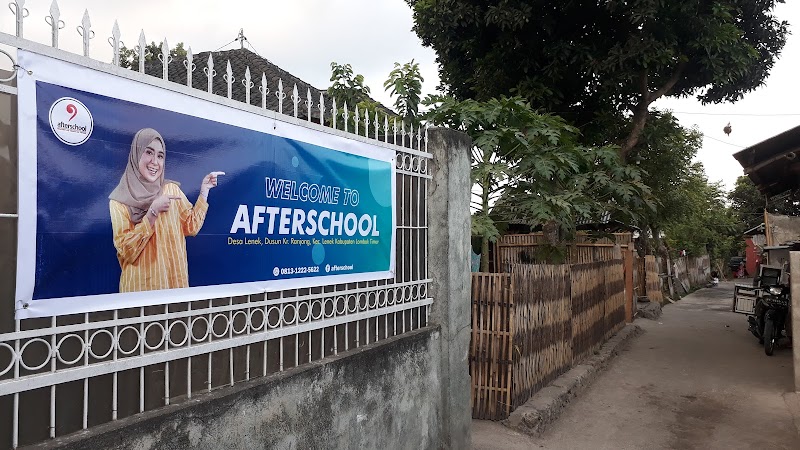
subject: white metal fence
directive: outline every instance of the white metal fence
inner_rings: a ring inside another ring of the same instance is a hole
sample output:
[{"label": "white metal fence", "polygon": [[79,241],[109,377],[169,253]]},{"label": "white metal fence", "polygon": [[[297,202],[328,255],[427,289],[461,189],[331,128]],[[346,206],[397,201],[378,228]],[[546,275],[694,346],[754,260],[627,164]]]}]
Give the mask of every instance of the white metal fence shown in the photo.
[{"label": "white metal fence", "polygon": [[[214,55],[210,52],[202,71],[197,70],[190,51],[180,66],[186,73],[187,87],[169,82],[171,66],[167,42],[163,41],[161,56],[148,64],[162,64],[161,79],[145,75],[144,34],[139,35],[139,71],[120,68],[117,56],[111,64],[88,59],[95,32],[86,13],[77,28],[61,21],[56,0],[44,20],[52,30],[50,46],[23,39],[24,28],[30,20],[24,0],[15,0],[9,6],[16,19],[16,35],[0,33],[0,43],[13,51],[0,51],[0,58],[10,58],[14,71],[0,78],[0,119],[7,117],[12,123],[0,130],[16,130],[14,72],[23,69],[16,65],[13,48],[21,48],[259,114],[271,118],[387,147],[396,152],[397,184],[396,279],[298,289],[247,296],[38,319],[13,320],[13,274],[3,274],[0,297],[3,301],[0,329],[0,448],[31,444],[185,400],[211,390],[282,371],[426,326],[429,308],[427,250],[427,185],[430,175],[425,133],[388,116],[341,109],[321,95],[315,105],[309,88],[304,97],[295,85],[290,93],[285,92],[282,79],[270,80],[263,73],[256,92],[249,68],[239,77],[246,94],[246,103],[233,101],[232,91],[237,78],[227,61],[224,79],[227,86],[226,97],[213,94]],[[16,210],[0,212],[0,236],[0,267],[14,267],[16,234]],[[83,41],[83,57],[58,49],[59,32],[76,28]],[[5,141],[9,147],[8,163],[15,168],[15,136],[0,136],[0,151]],[[115,22],[108,39],[117,55],[121,42],[119,29]],[[16,170],[0,189],[16,193]],[[192,88],[198,77],[207,79],[205,92]],[[277,112],[267,109],[270,94],[276,97]],[[251,104],[251,94],[260,96],[260,108]],[[284,100],[290,100],[291,113],[284,115]]]}]

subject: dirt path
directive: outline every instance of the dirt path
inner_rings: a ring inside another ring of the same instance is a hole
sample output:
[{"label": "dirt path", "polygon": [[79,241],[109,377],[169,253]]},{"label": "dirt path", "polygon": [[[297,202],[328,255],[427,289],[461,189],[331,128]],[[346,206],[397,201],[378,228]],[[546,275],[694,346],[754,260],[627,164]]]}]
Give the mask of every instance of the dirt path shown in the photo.
[{"label": "dirt path", "polygon": [[473,449],[479,449],[705,449],[800,449],[800,437],[787,404],[797,400],[791,394],[783,395],[793,389],[791,349],[779,347],[773,357],[767,357],[755,338],[747,330],[746,317],[729,311],[734,286],[731,281],[713,289],[703,289],[664,309],[661,321],[636,320],[644,330],[580,398],[576,399],[541,438],[535,439],[519,434],[493,422],[473,421]]}]

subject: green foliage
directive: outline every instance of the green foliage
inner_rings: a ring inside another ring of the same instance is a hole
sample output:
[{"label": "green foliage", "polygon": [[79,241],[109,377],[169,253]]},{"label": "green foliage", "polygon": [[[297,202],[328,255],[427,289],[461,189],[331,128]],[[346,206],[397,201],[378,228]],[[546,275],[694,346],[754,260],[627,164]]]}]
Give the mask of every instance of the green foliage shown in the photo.
[{"label": "green foliage", "polygon": [[663,95],[681,97],[695,95],[704,103],[734,101],[763,84],[786,41],[787,23],[776,20],[772,12],[778,0],[684,0],[592,1],[510,0],[495,3],[478,0],[406,0],[413,8],[416,31],[425,45],[435,49],[440,67],[440,77],[446,92],[458,98],[483,100],[511,93],[521,95],[543,110],[554,112],[580,127],[584,143],[597,144],[625,142],[625,153],[632,135],[638,137],[647,118],[647,107]]},{"label": "green foliage", "polygon": [[346,103],[350,110],[360,102],[369,99],[370,88],[364,84],[364,77],[360,74],[354,74],[351,64],[339,64],[332,61],[331,66],[332,73],[330,79],[332,83],[328,89],[328,93],[336,102],[338,108],[343,108]]},{"label": "green foliage", "polygon": [[699,255],[707,252],[713,258],[726,258],[737,253],[743,245],[741,234],[744,230],[743,225],[734,211],[726,206],[726,196],[719,183],[709,183],[705,175],[701,164],[693,164],[675,189],[682,200],[683,206],[664,223],[667,244],[672,251],[686,250],[689,255]]},{"label": "green foliage", "polygon": [[[119,49],[120,63],[120,67],[127,68],[134,70],[138,70],[139,66],[139,51],[135,48],[128,48],[123,45]],[[153,41],[145,47],[145,62],[155,61],[158,60],[158,55],[162,55],[162,44],[157,44]],[[179,42],[175,47],[171,48],[169,54],[173,60],[186,58],[187,52],[184,48],[183,42]]]},{"label": "green foliage", "polygon": [[745,176],[740,176],[736,181],[734,189],[729,193],[728,198],[731,204],[731,208],[735,211],[741,222],[749,229],[758,226],[763,222],[765,208],[769,213],[794,216],[800,216],[800,202],[797,197],[797,192],[789,192],[772,198],[768,198],[761,194],[749,178]]},{"label": "green foliage", "polygon": [[643,183],[638,168],[621,163],[614,147],[585,147],[577,144],[577,130],[559,117],[538,113],[521,97],[502,97],[481,102],[473,100],[458,101],[448,95],[426,99],[425,104],[437,106],[424,115],[431,123],[461,130],[471,137],[474,144],[471,175],[477,190],[472,206],[473,210],[472,233],[487,242],[498,237],[497,221],[521,220],[532,225],[556,224],[563,234],[571,234],[575,228],[575,220],[583,218],[595,218],[607,212],[629,215],[652,206],[648,187]]},{"label": "green foliage", "polygon": [[397,96],[394,105],[398,113],[403,119],[410,123],[418,123],[419,107],[421,96],[423,78],[419,69],[419,64],[412,61],[401,66],[400,64],[396,62],[392,71],[390,72],[389,77],[384,83],[385,90],[390,91],[390,95]]}]

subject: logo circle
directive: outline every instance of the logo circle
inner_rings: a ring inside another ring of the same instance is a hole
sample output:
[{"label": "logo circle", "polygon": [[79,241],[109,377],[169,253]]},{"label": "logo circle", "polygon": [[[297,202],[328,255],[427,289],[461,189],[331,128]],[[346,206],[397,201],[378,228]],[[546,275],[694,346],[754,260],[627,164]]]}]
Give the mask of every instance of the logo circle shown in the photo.
[{"label": "logo circle", "polygon": [[273,275],[276,276],[278,276],[280,272],[279,268],[278,267],[274,267],[273,271]]},{"label": "logo circle", "polygon": [[49,112],[49,120],[51,129],[57,138],[62,142],[68,145],[75,146],[81,145],[87,141],[91,135],[93,130],[93,118],[91,113],[85,105],[77,99],[70,97],[62,97],[55,101],[52,105]]}]

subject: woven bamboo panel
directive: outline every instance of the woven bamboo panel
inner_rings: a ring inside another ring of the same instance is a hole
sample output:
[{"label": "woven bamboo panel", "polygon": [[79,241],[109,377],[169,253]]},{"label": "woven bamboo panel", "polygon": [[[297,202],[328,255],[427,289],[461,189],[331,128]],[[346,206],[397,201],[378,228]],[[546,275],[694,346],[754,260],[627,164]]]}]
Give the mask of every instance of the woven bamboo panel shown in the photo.
[{"label": "woven bamboo panel", "polygon": [[661,289],[661,284],[659,276],[659,267],[655,257],[651,255],[645,255],[646,285],[646,295],[650,301],[661,303],[663,302],[663,297]]},{"label": "woven bamboo panel", "polygon": [[515,316],[514,321],[514,351],[512,404],[514,408],[520,406],[536,392],[571,367],[573,361],[571,344],[572,330],[570,295],[569,266],[563,265],[519,265],[512,268],[512,282],[514,289]]},{"label": "woven bamboo panel", "polygon": [[497,420],[506,419],[512,410],[523,404],[536,392],[572,367],[575,362],[593,353],[607,339],[625,324],[624,265],[621,259],[577,265],[514,265],[510,274],[472,273],[472,339],[470,350],[471,397],[474,418]]},{"label": "woven bamboo panel", "polygon": [[[614,233],[613,238],[593,239],[588,235],[579,233],[576,237],[574,242],[567,246],[567,253],[564,260],[564,264],[580,264],[621,258],[621,249],[626,249],[631,242],[631,233]],[[496,244],[496,267],[498,272],[509,272],[512,265],[519,264],[531,264],[536,262],[536,248],[546,242],[541,232],[521,235],[503,235]]]},{"label": "woven bamboo panel", "polygon": [[513,301],[513,293],[510,274],[472,273],[472,331],[470,351],[471,399],[473,418],[497,420],[507,417],[511,410],[511,372],[513,323],[512,319]]}]

